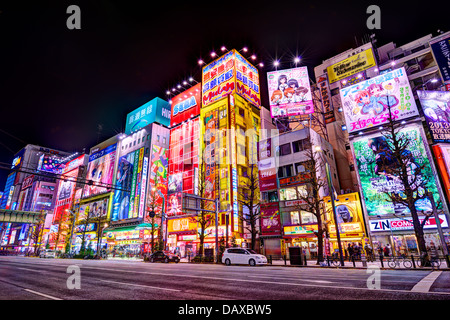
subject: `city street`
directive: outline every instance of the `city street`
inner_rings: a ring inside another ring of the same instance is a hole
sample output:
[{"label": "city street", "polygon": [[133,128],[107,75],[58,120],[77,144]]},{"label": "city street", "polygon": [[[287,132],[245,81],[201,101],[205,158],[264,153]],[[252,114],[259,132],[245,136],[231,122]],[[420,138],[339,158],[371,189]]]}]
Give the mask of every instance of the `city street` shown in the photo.
[{"label": "city street", "polygon": [[[300,268],[296,267],[272,266],[255,267],[181,263],[177,264],[148,263],[129,261],[47,259],[17,257],[0,257],[0,300],[268,300],[323,299],[404,300],[417,299],[430,300],[450,299],[450,271],[400,270],[380,270],[380,289],[368,289],[367,280],[372,274],[363,269]],[[80,289],[69,289],[67,285],[69,279],[72,275],[68,266],[80,268]]]}]

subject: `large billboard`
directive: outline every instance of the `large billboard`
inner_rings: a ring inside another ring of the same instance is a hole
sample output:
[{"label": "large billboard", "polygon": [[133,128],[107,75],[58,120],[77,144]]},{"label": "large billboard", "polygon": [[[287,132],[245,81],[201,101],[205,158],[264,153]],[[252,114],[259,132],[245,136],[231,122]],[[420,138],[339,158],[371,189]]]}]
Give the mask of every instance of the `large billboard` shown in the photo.
[{"label": "large billboard", "polygon": [[[335,207],[338,227],[340,232],[340,235],[344,237],[354,237],[356,233],[360,234],[365,233],[364,223],[362,209],[358,193],[352,193],[348,194],[338,195],[337,199],[335,199]],[[328,230],[332,237],[336,237],[336,230],[333,210],[330,197],[326,196],[324,199],[327,216],[327,220],[331,221],[328,225]]]},{"label": "large billboard", "polygon": [[430,44],[434,57],[438,65],[442,78],[446,82],[450,82],[450,37],[439,40]]},{"label": "large billboard", "polygon": [[163,125],[168,127],[170,126],[171,108],[168,102],[161,99],[157,97],[131,112],[127,116],[126,122],[125,133],[127,135],[137,131],[150,124],[156,122]]},{"label": "large billboard", "polygon": [[84,188],[83,196],[87,197],[106,192],[108,189],[103,186],[106,185],[111,185],[113,179],[114,167],[116,156],[116,150],[117,144],[113,144],[101,150],[90,155],[89,158],[88,170],[86,178],[89,182]]},{"label": "large billboard", "polygon": [[78,222],[83,220],[89,217],[89,219],[102,218],[107,216],[108,212],[109,197],[103,199],[83,204],[80,205],[78,214],[77,219]]},{"label": "large billboard", "polygon": [[314,112],[314,105],[312,99],[309,77],[307,67],[299,67],[297,68],[275,71],[267,73],[268,81],[269,101],[272,118],[278,117],[299,115],[306,114],[310,114]]},{"label": "large billboard", "polygon": [[259,74],[257,69],[252,65],[241,55],[235,50],[232,50],[202,68],[202,107],[206,106],[219,100],[232,93],[237,93],[245,98],[252,103],[257,106],[261,105],[260,97]]},{"label": "large billboard", "polygon": [[[148,193],[154,194],[154,200],[151,197],[149,201],[153,201],[156,206],[155,211],[158,215],[160,213],[163,207],[164,198],[168,193],[168,160],[169,150],[158,146],[153,144],[150,164],[149,179],[149,184]],[[153,187],[155,189],[153,192]]]},{"label": "large billboard", "polygon": [[111,220],[114,221],[125,219],[137,218],[143,215],[143,212],[139,212],[141,205],[140,199],[142,192],[142,183],[147,183],[143,178],[144,159],[144,147],[124,155],[118,159],[118,166],[115,183],[117,188],[114,194]]},{"label": "large billboard", "polygon": [[171,117],[171,126],[174,126],[200,114],[201,102],[201,84],[199,83],[178,95],[174,97],[171,101],[172,110]]},{"label": "large billboard", "polygon": [[[366,209],[369,216],[373,216],[391,214],[409,214],[409,209],[401,204],[395,205],[388,200],[388,196],[383,192],[394,193],[401,193],[403,187],[398,177],[386,174],[380,167],[389,157],[389,151],[386,139],[379,133],[355,139],[353,143],[354,154],[356,159],[358,173]],[[409,170],[413,171],[417,167],[424,166],[422,173],[422,178],[428,181],[428,189],[434,196],[436,204],[438,203],[440,198],[436,180],[430,162],[430,158],[424,144],[425,138],[422,128],[417,126],[413,127],[410,126],[401,130],[399,134],[404,136],[405,141],[410,141],[408,148],[403,152],[414,155],[414,162],[409,164]],[[416,201],[416,207],[418,211],[431,211],[431,203],[428,198]]]},{"label": "large billboard", "polygon": [[376,62],[373,53],[372,48],[369,48],[337,63],[332,65],[327,68],[328,80],[332,83],[348,77],[357,73],[368,69],[376,66]]},{"label": "large billboard", "polygon": [[395,121],[408,118],[419,115],[417,108],[405,69],[402,67],[354,85],[341,89],[340,94],[348,132],[350,133],[382,125],[389,121],[389,106]]},{"label": "large billboard", "polygon": [[443,142],[450,143],[450,92],[446,91],[422,91],[418,90],[417,92],[424,115],[433,140],[436,143]]}]

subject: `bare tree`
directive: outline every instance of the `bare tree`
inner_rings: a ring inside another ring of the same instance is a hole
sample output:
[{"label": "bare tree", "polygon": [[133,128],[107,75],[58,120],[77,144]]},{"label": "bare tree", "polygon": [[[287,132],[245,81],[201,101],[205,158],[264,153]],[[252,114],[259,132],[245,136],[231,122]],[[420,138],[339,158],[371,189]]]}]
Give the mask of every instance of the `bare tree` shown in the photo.
[{"label": "bare tree", "polygon": [[251,164],[249,170],[250,168],[250,174],[246,174],[242,180],[238,194],[238,202],[246,209],[246,213],[239,213],[239,217],[244,223],[245,228],[249,231],[251,238],[250,249],[255,250],[256,243],[256,239],[260,232],[258,223],[261,217],[260,210],[259,184],[259,180],[257,167],[255,164]]},{"label": "bare tree", "polygon": [[395,120],[390,107],[388,107],[389,115],[388,122],[383,125],[382,137],[370,139],[369,144],[376,154],[376,160],[375,173],[385,175],[387,180],[393,180],[400,189],[394,192],[390,190],[383,191],[387,197],[387,201],[392,203],[396,206],[400,205],[408,208],[410,212],[419,249],[423,265],[426,265],[429,261],[424,234],[424,226],[433,213],[424,214],[424,219],[420,222],[418,211],[416,207],[417,201],[424,199],[428,197],[430,180],[425,171],[426,163],[420,165],[416,160],[416,156],[411,152],[413,140],[402,130],[404,126],[402,123]]},{"label": "bare tree", "polygon": [[[306,190],[302,188],[296,187],[296,195],[298,200],[300,200],[294,207],[299,213],[302,210],[312,213],[316,219],[318,227],[318,231],[314,231],[318,241],[317,264],[323,261],[324,249],[324,243],[323,239],[327,232],[327,225],[326,214],[324,208],[324,201],[320,193],[327,185],[326,177],[319,173],[324,172],[325,163],[319,151],[314,150],[311,140],[311,136],[309,136],[309,140],[305,148],[306,161],[303,164],[305,172],[298,176],[299,181],[301,181],[305,183]],[[330,190],[330,195],[332,195]]]},{"label": "bare tree", "polygon": [[40,214],[37,221],[35,225],[34,223],[33,230],[31,236],[32,241],[33,239],[34,247],[34,252],[37,257],[38,253],[38,249],[40,248],[40,242],[42,239],[44,228],[45,223],[46,215],[43,210],[42,212],[41,210],[41,216]]},{"label": "bare tree", "polygon": [[[158,216],[157,212],[159,207],[156,187],[153,187],[150,192],[149,195],[147,202],[148,215],[151,226],[151,251],[153,254],[155,246],[154,243],[155,242],[154,235],[156,230],[155,225],[155,220]],[[160,232],[160,244],[162,240],[162,232]],[[159,216],[161,216],[162,212],[162,210],[160,214]]]},{"label": "bare tree", "polygon": [[[212,213],[202,210],[209,210],[208,201],[201,199],[200,202],[200,206],[198,214],[189,218],[192,223],[197,223],[198,227],[199,247],[198,256],[202,257],[204,253],[204,242],[206,235],[206,229],[212,225],[215,221],[215,217]],[[200,198],[205,198],[206,192],[206,183],[205,164],[204,160],[199,166],[199,171],[198,194]]]}]

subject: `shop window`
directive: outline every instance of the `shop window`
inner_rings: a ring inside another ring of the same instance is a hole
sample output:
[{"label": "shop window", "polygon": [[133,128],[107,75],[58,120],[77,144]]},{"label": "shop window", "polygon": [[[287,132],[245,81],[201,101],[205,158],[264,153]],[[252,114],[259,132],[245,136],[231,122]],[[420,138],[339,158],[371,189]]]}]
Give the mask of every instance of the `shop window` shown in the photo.
[{"label": "shop window", "polygon": [[310,212],[305,211],[301,211],[301,223],[304,224],[308,224],[317,223],[317,219],[315,215],[314,215]]},{"label": "shop window", "polygon": [[298,224],[296,225],[300,224],[300,220],[299,213],[298,211],[292,211],[291,213],[290,211],[290,216],[291,224]]}]

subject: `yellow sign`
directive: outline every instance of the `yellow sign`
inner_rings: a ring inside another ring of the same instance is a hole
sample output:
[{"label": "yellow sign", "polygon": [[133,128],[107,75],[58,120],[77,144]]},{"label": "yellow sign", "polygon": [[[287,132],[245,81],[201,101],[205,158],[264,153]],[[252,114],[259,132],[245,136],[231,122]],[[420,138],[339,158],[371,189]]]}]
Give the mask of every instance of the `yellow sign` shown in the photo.
[{"label": "yellow sign", "polygon": [[327,72],[330,84],[340,80],[348,77],[357,73],[368,69],[377,65],[374,58],[373,52],[371,48],[368,49],[355,55],[348,58],[328,67]]},{"label": "yellow sign", "polygon": [[[342,237],[353,236],[358,233],[365,234],[363,223],[362,210],[358,193],[351,193],[349,194],[338,195],[338,197],[335,201],[335,205],[337,220],[340,230],[340,234]],[[333,212],[332,209],[331,198],[328,196],[324,198],[327,216],[327,220],[329,220],[328,229],[332,237],[336,237],[336,231]]]},{"label": "yellow sign", "polygon": [[284,228],[284,234],[286,235],[305,236],[309,235],[313,235],[315,234],[313,233],[318,231],[318,226],[319,225],[316,224],[312,225],[306,225],[286,226]]},{"label": "yellow sign", "polygon": [[195,231],[197,228],[197,223],[189,218],[180,218],[178,219],[174,219],[168,220],[168,232],[174,232],[191,231]]}]

